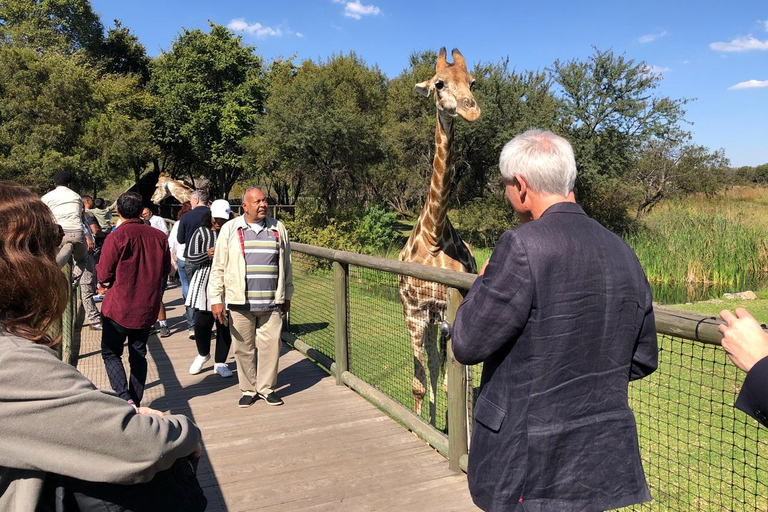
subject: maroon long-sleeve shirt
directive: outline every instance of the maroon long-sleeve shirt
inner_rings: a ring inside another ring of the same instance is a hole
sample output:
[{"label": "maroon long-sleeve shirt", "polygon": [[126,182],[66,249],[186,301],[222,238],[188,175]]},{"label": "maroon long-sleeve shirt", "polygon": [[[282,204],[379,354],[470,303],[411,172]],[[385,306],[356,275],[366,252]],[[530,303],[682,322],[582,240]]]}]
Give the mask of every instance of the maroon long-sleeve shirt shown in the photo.
[{"label": "maroon long-sleeve shirt", "polygon": [[96,268],[99,281],[110,285],[102,306],[102,314],[126,328],[139,329],[151,327],[156,321],[162,299],[161,294],[162,279],[171,272],[171,262],[167,238],[162,232],[145,224],[139,219],[127,219],[105,239],[99,262]]}]

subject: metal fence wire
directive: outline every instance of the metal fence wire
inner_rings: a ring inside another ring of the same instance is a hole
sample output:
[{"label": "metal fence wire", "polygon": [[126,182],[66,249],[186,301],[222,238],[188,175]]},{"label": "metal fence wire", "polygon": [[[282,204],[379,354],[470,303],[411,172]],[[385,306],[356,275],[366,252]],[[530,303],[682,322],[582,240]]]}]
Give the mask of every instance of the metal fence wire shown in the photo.
[{"label": "metal fence wire", "polygon": [[441,310],[445,308],[445,286],[414,279],[410,283],[424,288],[422,299],[431,306],[432,323],[427,315],[410,320],[422,344],[422,349],[415,349],[406,322],[402,303],[399,297],[400,280],[397,274],[356,266],[349,266],[348,317],[349,371],[408,408],[415,409],[414,389],[423,390],[423,400],[419,411],[421,417],[442,432],[447,432],[447,392],[445,380],[445,340],[440,337],[436,327]]},{"label": "metal fence wire", "polygon": [[[768,511],[768,469],[764,463],[768,450],[768,433],[754,420],[733,406],[744,375],[729,362],[719,347],[659,333],[659,369],[651,376],[630,384],[629,399],[637,420],[641,455],[653,501],[622,510],[653,511]],[[347,311],[349,372],[413,411],[414,354],[398,292],[401,280],[396,273],[349,265]],[[292,302],[290,331],[301,341],[334,359],[334,282],[331,261],[293,252],[295,293]],[[426,353],[427,385],[434,390],[433,399],[428,388],[420,416],[444,434],[447,430],[447,401],[443,367],[436,376],[429,373],[429,356],[443,358],[444,348],[437,343],[437,352]],[[470,367],[469,379],[477,396],[481,367]],[[435,301],[445,300],[443,296],[435,295]]]},{"label": "metal fence wire", "polygon": [[299,253],[293,251],[292,258],[294,287],[295,291],[291,301],[290,324],[289,330],[294,335],[323,354],[333,359],[335,342],[334,337],[334,309],[333,276],[332,263],[327,260]]},{"label": "metal fence wire", "polygon": [[637,421],[641,453],[653,501],[630,509],[641,511],[768,511],[768,469],[764,459],[768,451],[768,433],[754,420],[732,406],[745,376],[728,361],[723,351],[716,346],[659,334],[659,369],[649,377],[630,384],[630,403]]}]

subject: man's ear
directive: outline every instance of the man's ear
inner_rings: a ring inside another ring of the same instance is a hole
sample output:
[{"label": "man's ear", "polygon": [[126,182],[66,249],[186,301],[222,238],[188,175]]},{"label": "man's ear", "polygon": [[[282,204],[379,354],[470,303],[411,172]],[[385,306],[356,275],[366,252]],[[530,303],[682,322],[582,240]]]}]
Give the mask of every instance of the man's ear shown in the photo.
[{"label": "man's ear", "polygon": [[425,97],[429,97],[430,93],[434,87],[433,83],[429,80],[416,84],[414,89],[416,93]]},{"label": "man's ear", "polygon": [[525,178],[520,175],[516,174],[514,176],[517,184],[517,188],[519,191],[521,202],[525,202],[524,201],[527,195],[529,188]]}]

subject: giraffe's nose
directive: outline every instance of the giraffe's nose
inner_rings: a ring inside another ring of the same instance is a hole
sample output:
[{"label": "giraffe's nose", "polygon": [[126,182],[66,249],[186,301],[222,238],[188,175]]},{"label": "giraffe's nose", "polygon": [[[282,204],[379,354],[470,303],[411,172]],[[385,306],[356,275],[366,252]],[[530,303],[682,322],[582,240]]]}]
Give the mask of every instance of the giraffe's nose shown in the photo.
[{"label": "giraffe's nose", "polygon": [[476,102],[471,98],[465,98],[462,100],[463,106],[466,109],[471,109],[475,107],[476,106]]}]

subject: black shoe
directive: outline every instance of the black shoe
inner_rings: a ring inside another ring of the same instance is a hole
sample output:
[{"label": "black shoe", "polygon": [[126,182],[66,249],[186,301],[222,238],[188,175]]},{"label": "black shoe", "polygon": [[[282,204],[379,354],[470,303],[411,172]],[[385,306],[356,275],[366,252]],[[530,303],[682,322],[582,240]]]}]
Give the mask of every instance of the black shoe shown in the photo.
[{"label": "black shoe", "polygon": [[279,406],[284,404],[283,400],[274,392],[272,392],[267,395],[261,395],[261,396],[269,406]]},{"label": "black shoe", "polygon": [[246,408],[250,406],[258,399],[258,395],[250,396],[252,395],[243,395],[240,399],[237,405],[241,408]]}]

